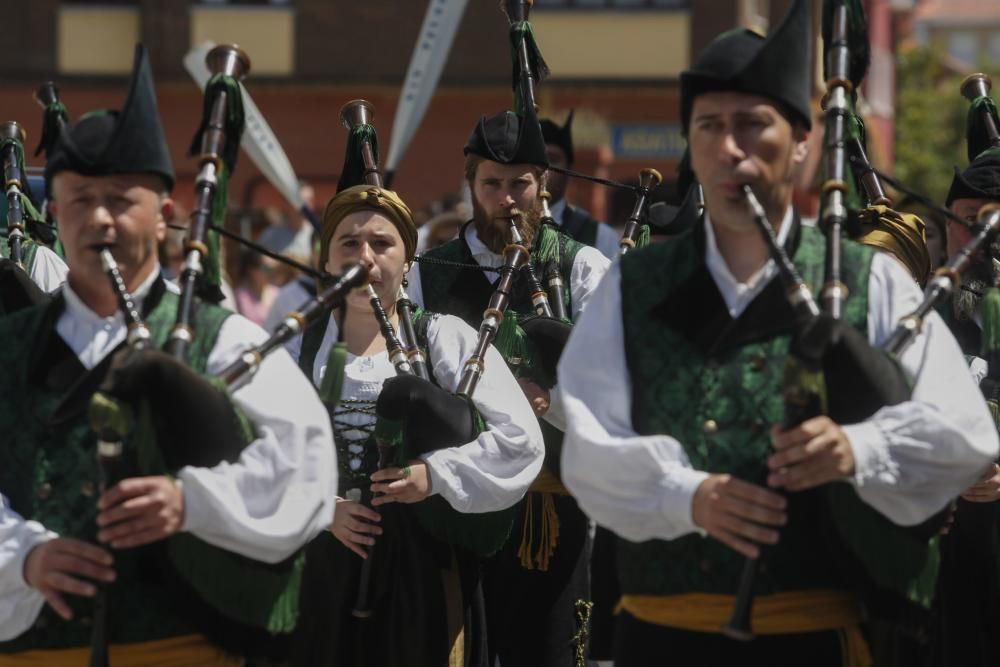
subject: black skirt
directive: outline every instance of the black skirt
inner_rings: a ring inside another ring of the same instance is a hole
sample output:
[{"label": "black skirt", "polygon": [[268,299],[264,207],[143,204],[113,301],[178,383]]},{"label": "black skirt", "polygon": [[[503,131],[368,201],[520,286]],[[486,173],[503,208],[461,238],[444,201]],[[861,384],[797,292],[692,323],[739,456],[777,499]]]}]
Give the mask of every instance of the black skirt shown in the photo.
[{"label": "black skirt", "polygon": [[383,533],[373,548],[369,597],[372,616],[363,620],[354,617],[362,560],[326,530],[309,545],[303,579],[300,615],[294,640],[292,665],[314,667],[447,667],[455,630],[449,629],[448,608],[459,610],[464,622],[464,666],[486,667],[485,622],[477,561],[468,553],[435,540],[419,527],[408,506],[394,504],[381,507]]}]

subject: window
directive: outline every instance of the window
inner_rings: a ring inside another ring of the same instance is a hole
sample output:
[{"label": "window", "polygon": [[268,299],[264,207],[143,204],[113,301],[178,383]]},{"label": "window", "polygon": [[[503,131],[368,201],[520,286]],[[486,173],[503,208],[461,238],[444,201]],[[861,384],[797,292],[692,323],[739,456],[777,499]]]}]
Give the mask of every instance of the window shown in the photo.
[{"label": "window", "polygon": [[965,31],[955,31],[948,36],[947,41],[947,48],[949,55],[958,60],[970,65],[974,65],[978,59],[979,41],[976,33]]}]

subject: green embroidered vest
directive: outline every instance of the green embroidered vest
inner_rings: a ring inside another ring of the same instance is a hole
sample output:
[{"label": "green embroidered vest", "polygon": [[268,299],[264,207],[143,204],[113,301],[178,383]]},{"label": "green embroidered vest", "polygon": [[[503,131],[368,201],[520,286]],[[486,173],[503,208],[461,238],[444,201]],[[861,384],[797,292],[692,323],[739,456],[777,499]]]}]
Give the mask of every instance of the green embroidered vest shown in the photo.
[{"label": "green embroidered vest", "polygon": [[[765,460],[771,452],[769,428],[783,419],[782,382],[790,340],[791,314],[779,277],[774,279],[737,320],[732,320],[704,263],[703,230],[700,226],[669,241],[625,256],[622,261],[622,305],[626,353],[633,394],[632,424],[639,434],[670,434],[681,443],[695,470],[726,473],[757,483],[763,482]],[[639,543],[620,540],[619,570],[623,593],[663,595],[697,592],[735,594],[744,558],[718,541],[693,534],[669,541],[655,540]],[[766,549],[758,577],[757,593],[844,587],[844,574],[838,564],[838,548],[830,548],[831,519],[822,489],[793,494],[789,504],[789,520],[777,545]],[[845,240],[843,250],[843,275],[849,290],[844,317],[852,326],[865,331],[871,250]],[[791,235],[795,263],[804,280],[814,288],[822,284],[824,238],[815,228],[800,227],[800,233]]]},{"label": "green embroidered vest", "polygon": [[[16,512],[64,536],[87,541],[95,540],[98,467],[96,455],[96,438],[87,422],[86,407],[90,392],[86,392],[77,412],[63,424],[53,424],[50,417],[78,378],[98,384],[98,375],[85,375],[80,363],[54,330],[64,305],[61,297],[51,304],[27,309],[0,320],[0,335],[6,340],[31,340],[39,343],[28,349],[7,345],[0,353],[0,361],[6,370],[0,382],[5,397],[3,418],[6,446],[0,449],[0,487]],[[160,579],[139,550],[122,550],[115,553],[116,582],[111,589],[111,643],[127,643],[152,640],[194,632],[191,620],[171,608],[171,584]],[[15,640],[0,644],[0,653],[89,646],[92,601],[74,596],[65,596],[74,609],[74,620],[64,622],[46,604],[33,627]],[[198,310],[197,334],[187,360],[201,374],[227,312],[213,307],[203,307]],[[177,296],[166,292],[146,318],[158,346],[165,341],[176,310]]]}]

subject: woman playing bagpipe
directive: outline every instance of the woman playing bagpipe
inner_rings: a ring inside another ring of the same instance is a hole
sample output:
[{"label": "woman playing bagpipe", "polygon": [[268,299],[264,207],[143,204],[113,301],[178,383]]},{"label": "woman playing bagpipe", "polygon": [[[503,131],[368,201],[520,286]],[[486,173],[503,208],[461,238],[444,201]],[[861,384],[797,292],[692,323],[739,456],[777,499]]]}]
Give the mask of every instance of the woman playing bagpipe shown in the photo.
[{"label": "woman playing bagpipe", "polygon": [[[2,430],[0,528],[0,664],[45,665],[111,664],[115,667],[147,665],[240,665],[240,655],[282,656],[280,645],[294,628],[302,546],[331,521],[335,476],[331,430],[322,405],[285,352],[269,357],[255,378],[229,394],[204,378],[222,371],[265,333],[241,317],[195,298],[191,344],[183,362],[160,352],[177,311],[178,293],[160,277],[157,250],[172,203],[173,170],[158,113],[149,63],[139,47],[129,95],[121,111],[89,113],[60,136],[49,156],[46,175],[70,270],[67,284],[48,305],[24,309],[3,319]],[[98,459],[116,435],[122,446],[115,480],[99,473]],[[143,317],[149,334],[143,350],[130,347],[132,322]],[[109,255],[118,267],[114,287],[106,274]],[[96,609],[91,600],[99,585],[108,587]]]},{"label": "woman playing bagpipe", "polygon": [[[748,31],[732,31],[714,40],[682,76],[682,121],[689,140],[692,167],[705,192],[705,212],[697,226],[667,241],[627,255],[609,271],[570,338],[558,370],[568,421],[562,476],[589,515],[621,536],[618,557],[622,593],[615,652],[615,665],[871,665],[871,656],[860,628],[866,612],[876,611],[866,586],[896,597],[932,588],[934,558],[928,542],[937,526],[923,524],[942,514],[952,498],[987,467],[998,450],[997,437],[954,342],[938,318],[928,318],[913,344],[895,361],[877,349],[922,296],[896,260],[845,240],[840,248],[841,320],[819,314],[803,284],[824,285],[825,243],[818,229],[802,226],[791,203],[794,174],[804,157],[811,123],[808,96],[809,2],[794,2],[788,18],[766,39]],[[884,370],[885,379],[905,379],[903,395],[877,405],[875,385],[836,374],[837,362],[862,359]],[[739,592],[747,580],[754,597],[741,626],[729,622]],[[814,360],[818,340],[822,375],[794,372]],[[760,220],[770,220],[776,232],[765,238]],[[797,398],[809,398],[794,417]]]},{"label": "woman playing bagpipe", "polygon": [[[357,289],[324,328],[306,330],[298,356],[301,367],[317,385],[328,404],[337,439],[341,481],[334,520],[329,533],[318,536],[308,551],[301,630],[297,644],[296,665],[486,665],[481,595],[478,591],[477,556],[466,546],[453,544],[433,533],[426,512],[435,505],[438,517],[458,511],[474,524],[499,525],[492,551],[505,541],[513,519],[495,513],[519,501],[538,472],[542,455],[541,435],[531,409],[501,357],[491,348],[486,356],[484,372],[471,399],[452,395],[476,343],[476,332],[456,317],[418,313],[413,319],[416,340],[407,342],[425,351],[430,382],[410,374],[394,333],[402,329],[396,300],[414,254],[417,233],[408,206],[394,193],[371,184],[345,188],[326,205],[321,231],[321,253],[327,271],[338,273],[348,261],[368,267],[371,292]],[[386,449],[388,416],[402,423],[403,434],[395,452]],[[477,436],[472,417],[483,419]],[[387,344],[386,323],[393,331]]]}]

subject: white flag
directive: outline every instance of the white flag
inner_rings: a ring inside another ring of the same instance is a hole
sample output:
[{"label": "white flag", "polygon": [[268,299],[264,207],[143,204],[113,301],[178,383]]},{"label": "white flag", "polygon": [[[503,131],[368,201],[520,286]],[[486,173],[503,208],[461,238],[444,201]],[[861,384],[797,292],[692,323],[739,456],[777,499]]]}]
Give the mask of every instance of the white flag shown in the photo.
[{"label": "white flag", "polygon": [[394,172],[421,122],[435,90],[446,61],[459,24],[463,15],[467,0],[430,0],[411,59],[396,111],[385,169],[386,173]]}]

